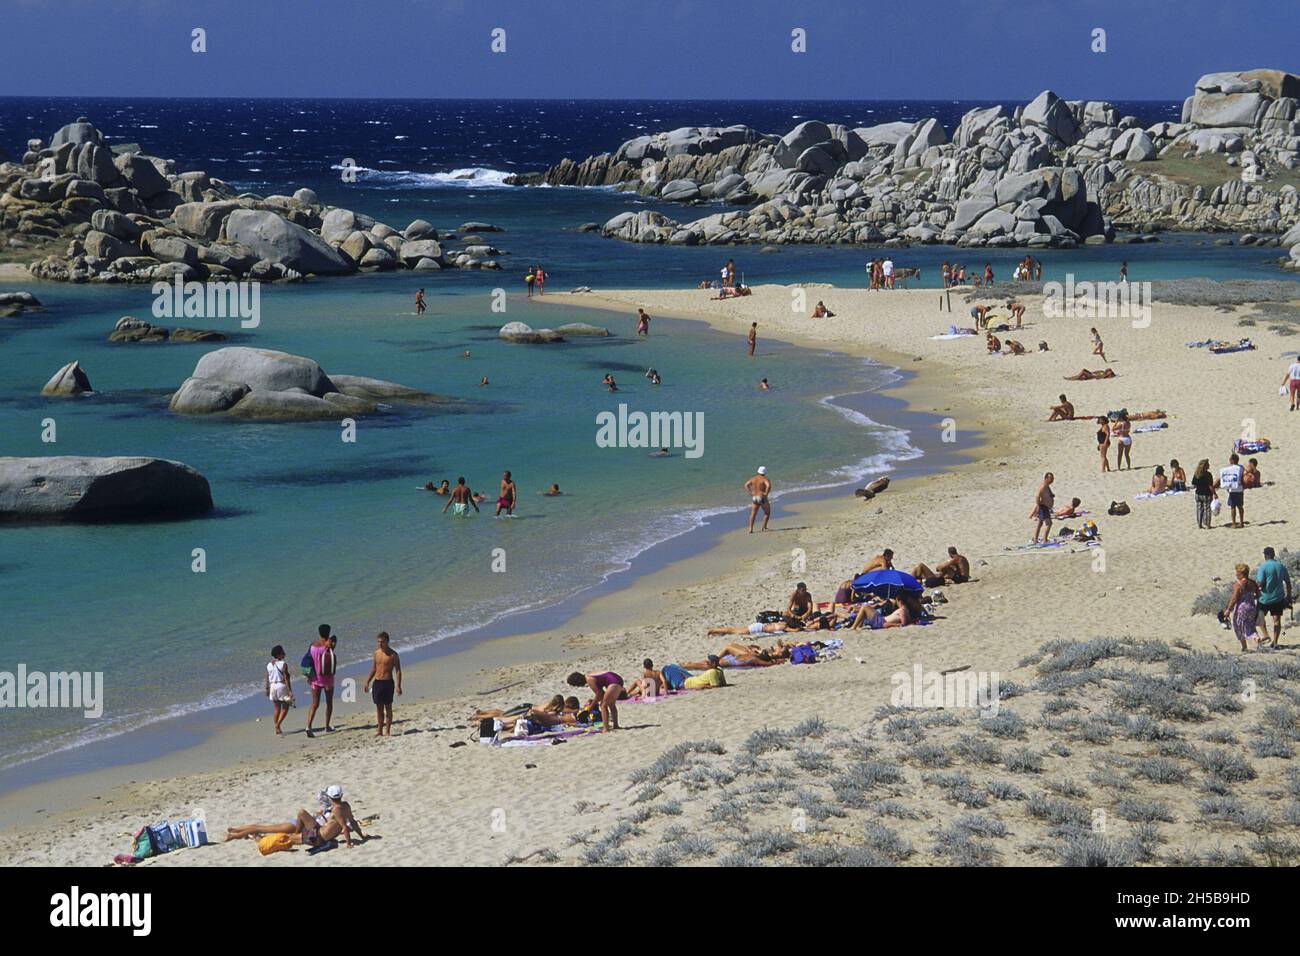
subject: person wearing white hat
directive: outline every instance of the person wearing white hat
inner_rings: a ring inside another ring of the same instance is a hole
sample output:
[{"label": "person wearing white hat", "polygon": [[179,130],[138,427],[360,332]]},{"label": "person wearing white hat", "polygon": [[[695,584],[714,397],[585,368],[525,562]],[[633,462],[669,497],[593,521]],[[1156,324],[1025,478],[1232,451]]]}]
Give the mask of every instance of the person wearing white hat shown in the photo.
[{"label": "person wearing white hat", "polygon": [[749,533],[753,532],[757,514],[760,509],[764,512],[764,518],[760,531],[767,531],[771,512],[769,499],[769,495],[772,487],[770,480],[766,477],[767,471],[766,466],[759,466],[755,475],[746,481],[744,486],[751,499],[751,504],[748,519],[748,527]]}]

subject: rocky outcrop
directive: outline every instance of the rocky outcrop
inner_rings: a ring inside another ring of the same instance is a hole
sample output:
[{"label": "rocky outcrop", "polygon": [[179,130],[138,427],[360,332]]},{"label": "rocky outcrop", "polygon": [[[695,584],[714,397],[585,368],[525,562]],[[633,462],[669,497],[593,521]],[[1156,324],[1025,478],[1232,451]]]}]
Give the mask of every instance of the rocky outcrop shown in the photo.
[{"label": "rocky outcrop", "polygon": [[32,293],[24,291],[16,291],[14,292],[0,292],[0,318],[18,316],[28,309],[40,309],[40,302]]},{"label": "rocky outcrop", "polygon": [[609,329],[584,323],[569,323],[558,327],[554,331],[564,337],[607,337],[611,335]]},{"label": "rocky outcrop", "polygon": [[193,468],[176,461],[137,457],[67,457],[0,458],[0,521],[43,520],[99,521],[110,520],[156,520],[197,516],[211,511],[213,506],[208,480]]},{"label": "rocky outcrop", "polygon": [[191,415],[227,415],[237,418],[278,421],[339,419],[343,417],[373,414],[388,404],[429,404],[445,402],[445,398],[394,383],[362,377],[340,375],[333,379],[312,359],[272,350],[230,346],[203,355],[191,375],[171,397],[169,407],[175,413]]},{"label": "rocky outcrop", "polygon": [[507,342],[535,344],[540,343],[555,343],[564,341],[564,336],[556,330],[548,329],[534,329],[525,323],[516,321],[505,324],[499,331],[499,337]]},{"label": "rocky outcrop", "polygon": [[[235,277],[261,281],[298,280],[308,275],[338,275],[362,270],[467,268],[496,269],[502,253],[440,247],[436,241],[419,255],[402,256],[402,239],[438,240],[437,229],[420,219],[402,232],[348,209],[323,205],[312,189],[298,189],[291,196],[242,193],[201,171],[177,172],[174,162],[146,154],[135,144],[112,145],[84,116],[56,132],[47,147],[40,139],[30,139],[21,163],[0,162],[0,240],[9,248],[32,250],[31,273],[42,280],[150,283],[179,276],[186,282]],[[470,224],[486,231],[500,231],[489,224]]]},{"label": "rocky outcrop", "polygon": [[89,378],[78,361],[73,361],[62,367],[41,389],[41,395],[56,397],[66,397],[79,395],[93,391]]},{"label": "rocky outcrop", "polygon": [[172,329],[155,325],[130,316],[124,316],[118,320],[108,338],[110,342],[121,343],[157,343],[166,342],[189,343],[207,343],[225,341],[227,337],[224,333],[212,330],[182,328]]},{"label": "rocky outcrop", "polygon": [[[1048,90],[1011,112],[1000,105],[968,111],[949,136],[935,118],[852,129],[809,119],[783,135],[764,134],[745,127],[681,129],[636,137],[613,152],[559,163],[544,172],[514,177],[514,184],[608,186],[687,206],[719,202],[740,207],[681,221],[649,209],[620,213],[598,228],[603,235],[631,242],[681,244],[891,243],[938,242],[969,246],[1067,247],[1112,239],[1118,227],[1144,233],[1163,228],[1282,232],[1297,219],[1297,190],[1268,182],[1276,171],[1300,165],[1299,77],[1278,71],[1256,70],[1201,77],[1179,123],[1158,123],[1148,128],[1104,101],[1068,101]],[[1218,188],[1197,187],[1171,177],[1156,160],[1209,155],[1234,170]]]}]

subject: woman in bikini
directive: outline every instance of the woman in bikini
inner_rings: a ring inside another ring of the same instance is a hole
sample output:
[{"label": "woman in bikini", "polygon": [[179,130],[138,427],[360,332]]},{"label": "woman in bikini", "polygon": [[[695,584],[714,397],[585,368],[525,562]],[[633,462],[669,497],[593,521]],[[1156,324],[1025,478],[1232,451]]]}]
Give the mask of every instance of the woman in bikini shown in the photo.
[{"label": "woman in bikini", "polygon": [[1093,347],[1092,354],[1100,356],[1104,362],[1109,362],[1104,353],[1104,345],[1097,329],[1093,326],[1090,330],[1093,341]]},{"label": "woman in bikini", "polygon": [[1122,413],[1120,417],[1112,427],[1112,435],[1118,442],[1116,471],[1125,466],[1131,470],[1131,449],[1132,445],[1131,424],[1126,413]]},{"label": "woman in bikini", "polygon": [[1180,465],[1177,459],[1170,460],[1170,490],[1184,492],[1187,490],[1187,478],[1184,470]]}]

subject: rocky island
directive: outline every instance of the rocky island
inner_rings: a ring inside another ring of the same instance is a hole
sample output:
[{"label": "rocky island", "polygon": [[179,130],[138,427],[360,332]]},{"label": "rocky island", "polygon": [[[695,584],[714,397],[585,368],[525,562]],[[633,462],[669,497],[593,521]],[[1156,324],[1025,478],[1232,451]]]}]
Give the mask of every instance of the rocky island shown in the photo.
[{"label": "rocky island", "polygon": [[651,210],[621,213],[597,228],[607,237],[643,243],[704,244],[757,243],[949,243],[964,247],[1065,247],[1114,240],[1121,230],[1142,234],[1164,229],[1249,232],[1243,241],[1291,248],[1290,267],[1300,267],[1297,185],[1300,181],[1300,77],[1276,69],[1202,75],[1184,103],[1180,122],[1162,122],[1146,127],[1105,101],[1067,101],[1048,89],[1010,113],[1001,106],[970,110],[951,133],[935,119],[853,128],[809,120],[780,136],[742,126],[684,128],[636,137],[611,152],[562,162],[542,172],[513,177],[517,185],[609,186],[685,206],[721,202],[737,208],[682,222]]}]

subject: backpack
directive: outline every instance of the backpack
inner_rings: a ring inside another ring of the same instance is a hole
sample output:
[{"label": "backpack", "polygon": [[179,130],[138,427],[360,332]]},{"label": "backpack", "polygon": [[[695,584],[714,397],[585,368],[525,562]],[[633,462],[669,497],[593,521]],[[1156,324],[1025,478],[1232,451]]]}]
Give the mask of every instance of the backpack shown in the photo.
[{"label": "backpack", "polygon": [[1113,515],[1128,515],[1130,511],[1129,505],[1125,502],[1115,502],[1113,500],[1108,509],[1108,514]]},{"label": "backpack", "polygon": [[815,649],[809,644],[803,644],[794,648],[791,653],[790,662],[792,664],[814,663],[817,659]]},{"label": "backpack", "polygon": [[314,660],[309,649],[300,661],[300,665],[303,675],[309,679],[314,679],[316,675]]}]

